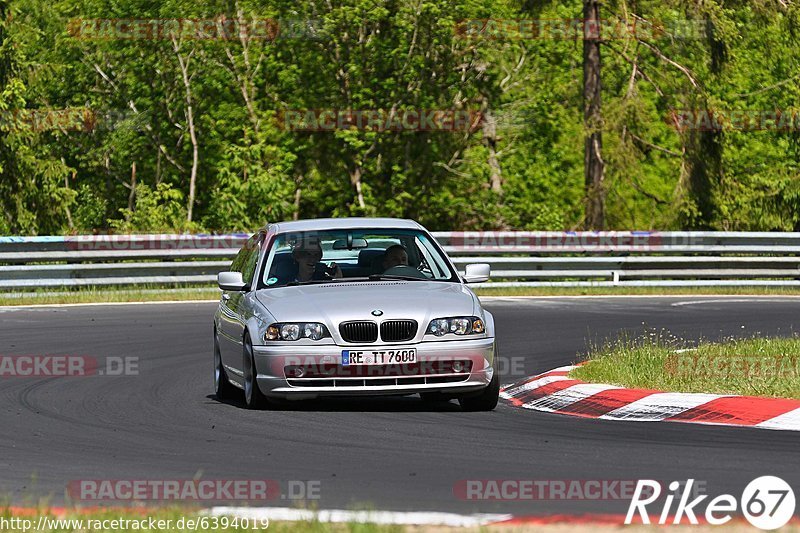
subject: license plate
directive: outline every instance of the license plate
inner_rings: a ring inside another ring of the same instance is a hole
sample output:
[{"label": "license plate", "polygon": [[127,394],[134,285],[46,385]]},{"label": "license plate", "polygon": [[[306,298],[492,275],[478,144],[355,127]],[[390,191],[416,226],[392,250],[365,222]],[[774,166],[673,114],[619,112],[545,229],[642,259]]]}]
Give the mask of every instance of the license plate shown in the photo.
[{"label": "license plate", "polygon": [[402,349],[362,350],[342,350],[342,366],[359,365],[381,365],[394,364],[413,363],[417,362],[417,354],[415,348],[406,348]]}]

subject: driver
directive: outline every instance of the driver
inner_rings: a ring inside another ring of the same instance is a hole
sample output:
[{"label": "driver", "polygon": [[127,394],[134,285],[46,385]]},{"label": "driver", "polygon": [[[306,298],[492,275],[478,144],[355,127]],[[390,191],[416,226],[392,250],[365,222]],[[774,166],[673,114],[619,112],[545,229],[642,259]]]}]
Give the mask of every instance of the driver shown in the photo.
[{"label": "driver", "polygon": [[294,276],[294,280],[300,282],[315,280],[324,280],[342,277],[342,272],[339,266],[332,262],[330,268],[320,262],[323,255],[321,244],[317,237],[305,237],[294,244],[292,251],[292,255],[296,268]]},{"label": "driver", "polygon": [[408,266],[409,264],[408,254],[405,248],[399,244],[390,246],[386,249],[382,263],[384,271],[397,266]]}]

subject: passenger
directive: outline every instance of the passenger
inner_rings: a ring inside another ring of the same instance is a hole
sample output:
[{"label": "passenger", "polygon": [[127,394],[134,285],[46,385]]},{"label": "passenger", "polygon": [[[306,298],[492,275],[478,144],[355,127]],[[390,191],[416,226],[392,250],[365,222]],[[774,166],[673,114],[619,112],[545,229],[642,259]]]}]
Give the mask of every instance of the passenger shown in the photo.
[{"label": "passenger", "polygon": [[294,244],[292,251],[292,257],[296,266],[296,271],[294,277],[295,281],[302,282],[315,280],[325,280],[342,277],[342,272],[340,267],[334,263],[329,267],[320,262],[323,256],[323,252],[319,239],[314,237],[307,237]]},{"label": "passenger", "polygon": [[409,266],[409,258],[406,249],[402,245],[398,244],[397,245],[393,245],[387,248],[385,252],[382,264],[384,271],[397,266]]}]

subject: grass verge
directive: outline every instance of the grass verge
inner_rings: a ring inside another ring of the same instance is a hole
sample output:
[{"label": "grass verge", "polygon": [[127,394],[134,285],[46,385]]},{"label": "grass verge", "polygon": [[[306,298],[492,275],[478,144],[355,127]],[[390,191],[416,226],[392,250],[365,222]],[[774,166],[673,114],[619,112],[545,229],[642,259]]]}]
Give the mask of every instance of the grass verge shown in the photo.
[{"label": "grass verge", "polygon": [[570,372],[570,376],[588,382],[675,392],[697,392],[800,399],[800,337],[732,339],[718,343],[702,342],[688,351],[686,343],[666,333],[654,333],[638,339],[623,339],[616,343],[593,351],[589,356],[587,363]]},{"label": "grass verge", "polygon": [[653,296],[690,296],[749,295],[755,295],[796,296],[800,295],[800,287],[771,287],[767,286],[739,287],[524,287],[502,288],[489,288],[485,286],[476,285],[470,287],[480,296],[628,296],[632,295]]},{"label": "grass verge", "polygon": [[143,287],[134,289],[84,289],[68,291],[47,291],[41,290],[22,293],[0,293],[0,306],[16,306],[54,304],[107,303],[122,302],[178,301],[197,300],[218,300],[220,296],[220,291],[217,287],[185,288],[166,288]]},{"label": "grass verge", "polygon": [[[17,293],[0,292],[0,306],[21,306],[28,305],[165,301],[206,300],[218,300],[220,292],[215,286],[170,288],[158,287],[118,288],[102,289],[90,288],[66,291],[54,289],[30,291]],[[707,287],[666,288],[648,287],[591,287],[579,288],[557,287],[517,288],[492,288],[472,286],[479,296],[628,296],[718,296],[722,295],[777,296],[800,296],[800,288],[762,287]]]},{"label": "grass verge", "polygon": [[37,531],[44,533],[69,533],[133,531],[149,531],[153,533],[217,532],[222,533],[257,533],[269,531],[281,533],[337,533],[341,532],[362,533],[403,533],[403,526],[354,523],[327,523],[316,520],[302,521],[270,521],[231,517],[214,517],[205,515],[199,509],[171,508],[146,509],[142,508],[118,508],[86,511],[75,510],[56,514],[45,509],[31,513],[19,513],[10,509],[0,510],[0,533],[15,533]]},{"label": "grass verge", "polygon": [[[595,533],[599,531],[618,532],[624,527],[626,532],[643,533],[652,531],[653,526],[635,525],[624,526],[605,523],[579,522],[520,524],[496,524],[480,527],[382,525],[370,523],[331,523],[316,521],[270,521],[268,525],[238,522],[234,525],[232,517],[224,526],[220,516],[215,523],[208,515],[203,522],[203,516],[199,510],[162,508],[158,509],[133,508],[84,511],[72,511],[56,515],[45,509],[33,512],[19,513],[0,508],[0,533],[28,533],[35,531],[42,533],[110,533],[114,532],[185,533],[209,532],[220,533],[258,533],[271,531],[279,533],[442,533],[493,532],[500,533],[537,532],[550,533]],[[747,532],[756,530],[741,519],[727,523],[724,531]],[[718,526],[697,525],[692,527],[692,532],[709,533],[719,531]],[[659,526],[661,531],[686,531],[686,525],[674,526]],[[795,522],[780,529],[788,532],[797,533],[800,529]],[[41,516],[49,517],[48,521],[39,522]],[[24,524],[18,520],[30,520]]]}]

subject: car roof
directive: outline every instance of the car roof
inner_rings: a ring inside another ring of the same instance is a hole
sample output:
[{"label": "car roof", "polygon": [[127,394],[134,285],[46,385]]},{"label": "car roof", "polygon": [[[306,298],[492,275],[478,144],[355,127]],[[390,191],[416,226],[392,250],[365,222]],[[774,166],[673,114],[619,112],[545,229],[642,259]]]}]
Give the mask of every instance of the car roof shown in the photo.
[{"label": "car roof", "polygon": [[303,220],[281,222],[269,225],[268,228],[276,233],[313,231],[369,228],[392,229],[425,229],[415,221],[407,219],[385,218],[346,217],[344,218],[326,218]]}]

